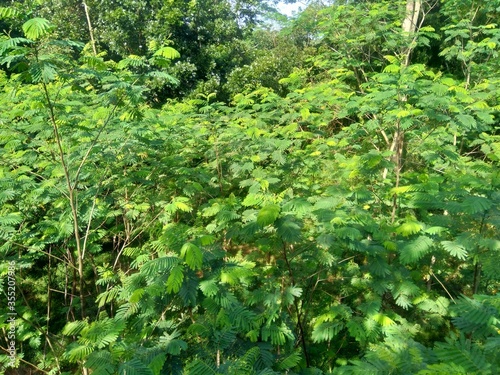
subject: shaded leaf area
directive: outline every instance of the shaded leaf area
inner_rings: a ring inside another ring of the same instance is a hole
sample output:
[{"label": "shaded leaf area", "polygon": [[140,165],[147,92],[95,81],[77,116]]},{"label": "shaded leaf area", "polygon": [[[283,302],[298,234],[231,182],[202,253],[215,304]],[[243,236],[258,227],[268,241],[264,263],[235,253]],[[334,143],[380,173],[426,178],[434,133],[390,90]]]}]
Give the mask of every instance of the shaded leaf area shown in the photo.
[{"label": "shaded leaf area", "polygon": [[[494,374],[499,372],[500,316],[498,258],[500,250],[498,96],[499,75],[496,59],[498,28],[487,20],[499,14],[497,8],[476,11],[479,19],[456,1],[444,2],[442,8],[424,8],[431,18],[411,38],[400,29],[407,3],[383,1],[308,8],[279,35],[293,35],[293,47],[313,50],[303,64],[275,86],[251,82],[222,103],[211,93],[153,104],[150,94],[160,79],[176,82],[170,70],[178,50],[158,43],[150,55],[131,55],[117,63],[83,49],[75,58],[77,44],[54,40],[50,23],[38,17],[24,22],[22,38],[3,38],[0,45],[1,61],[8,69],[0,74],[0,237],[2,302],[0,309],[0,328],[10,331],[9,312],[16,311],[17,342],[23,354],[14,365],[20,371],[32,367],[56,374],[90,374]],[[450,17],[476,33],[455,32],[455,27],[433,28],[432,16]],[[435,54],[430,43],[443,37],[439,53],[449,65],[430,66],[424,60]],[[8,374],[9,354],[1,343],[0,372]],[[8,292],[9,279],[16,279],[15,301]],[[2,17],[15,17],[15,11],[0,11]]]}]

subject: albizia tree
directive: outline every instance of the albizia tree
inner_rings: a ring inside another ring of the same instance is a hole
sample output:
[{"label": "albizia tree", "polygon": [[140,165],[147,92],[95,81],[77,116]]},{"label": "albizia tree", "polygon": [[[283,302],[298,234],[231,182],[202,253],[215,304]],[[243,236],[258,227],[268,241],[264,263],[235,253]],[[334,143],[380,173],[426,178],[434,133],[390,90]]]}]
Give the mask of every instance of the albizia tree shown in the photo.
[{"label": "albizia tree", "polygon": [[[22,24],[23,37],[4,37],[0,45],[3,67],[0,124],[0,232],[3,276],[11,260],[16,262],[17,297],[16,312],[17,371],[30,368],[43,373],[66,374],[391,374],[496,374],[499,367],[499,280],[497,272],[500,193],[498,116],[498,39],[500,31],[493,22],[500,4],[472,1],[418,2],[412,1],[355,2],[314,9],[282,33],[308,31],[307,60],[279,83],[284,89],[279,93],[254,83],[224,104],[211,93],[152,106],[150,91],[161,80],[176,82],[169,69],[178,52],[169,45],[157,45],[144,56],[133,55],[114,63],[76,43],[55,39],[49,21],[37,17]],[[0,311],[2,329],[8,329],[8,312],[3,304]],[[4,339],[0,363],[10,363]],[[297,36],[295,48],[305,41]],[[438,28],[435,19],[447,20]],[[3,16],[15,15],[2,9]]]}]

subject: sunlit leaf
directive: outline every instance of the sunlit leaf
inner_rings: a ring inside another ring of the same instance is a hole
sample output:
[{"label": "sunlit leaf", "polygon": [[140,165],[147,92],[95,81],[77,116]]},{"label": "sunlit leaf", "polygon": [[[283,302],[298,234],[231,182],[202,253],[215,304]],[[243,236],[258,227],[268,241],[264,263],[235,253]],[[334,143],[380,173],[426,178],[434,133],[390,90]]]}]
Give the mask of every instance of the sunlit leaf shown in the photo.
[{"label": "sunlit leaf", "polygon": [[166,284],[168,293],[175,293],[179,292],[181,286],[184,279],[183,267],[181,265],[177,265],[171,270]]},{"label": "sunlit leaf", "polygon": [[24,23],[22,27],[23,31],[25,35],[28,39],[36,40],[43,36],[48,34],[51,28],[49,21],[43,18],[32,18]]},{"label": "sunlit leaf", "polygon": [[277,205],[269,205],[264,207],[258,212],[257,219],[257,223],[261,226],[265,226],[271,224],[278,218],[280,211],[280,207]]},{"label": "sunlit leaf", "polygon": [[154,53],[154,56],[160,56],[169,59],[173,59],[178,58],[180,57],[180,53],[178,51],[171,47],[166,46],[159,49]]},{"label": "sunlit leaf", "polygon": [[452,241],[441,241],[441,246],[451,255],[458,258],[458,259],[465,260],[467,257],[468,252],[467,251],[464,246]]}]

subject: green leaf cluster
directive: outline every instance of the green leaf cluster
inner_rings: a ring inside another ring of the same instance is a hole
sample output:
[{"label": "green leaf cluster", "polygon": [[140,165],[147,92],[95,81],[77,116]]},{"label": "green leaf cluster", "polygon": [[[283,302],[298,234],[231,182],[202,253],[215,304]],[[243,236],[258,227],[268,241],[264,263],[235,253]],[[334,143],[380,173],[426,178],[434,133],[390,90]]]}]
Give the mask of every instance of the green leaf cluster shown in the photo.
[{"label": "green leaf cluster", "polygon": [[[0,40],[0,62],[5,69],[0,76],[0,286],[7,288],[10,262],[15,262],[16,303],[0,305],[0,329],[9,330],[9,305],[17,311],[17,341],[24,351],[16,372],[36,367],[50,373],[135,374],[441,374],[496,374],[499,368],[499,276],[497,270],[500,222],[498,107],[499,68],[495,59],[498,29],[491,19],[499,13],[492,5],[470,13],[472,2],[448,1],[439,9],[423,5],[424,23],[412,34],[399,29],[406,15],[406,1],[350,2],[325,7],[311,6],[281,31],[256,33],[246,42],[270,43],[279,34],[270,62],[265,62],[263,48],[253,66],[240,65],[245,87],[235,88],[236,72],[226,102],[211,91],[164,102],[154,91],[176,82],[176,60],[187,50],[186,45],[161,43],[151,36],[149,53],[129,53],[117,63],[76,43],[56,39],[51,23],[37,16],[21,24],[23,35]],[[172,4],[171,11],[153,2],[139,2],[142,10],[155,7],[172,22],[163,30],[177,30],[178,9],[188,9],[196,28],[207,18],[206,28],[225,29],[237,21],[217,24],[198,3]],[[306,56],[297,68],[284,67],[288,77],[263,84],[254,77],[284,59],[287,39]],[[134,9],[127,3],[99,19],[121,20]],[[202,50],[224,59],[225,45],[201,41]],[[458,22],[435,28],[433,17],[448,17]],[[8,353],[0,353],[0,373],[7,373]],[[2,17],[17,17],[14,11],[1,10]],[[223,14],[226,4],[209,4]],[[118,26],[109,37],[120,41]]]}]

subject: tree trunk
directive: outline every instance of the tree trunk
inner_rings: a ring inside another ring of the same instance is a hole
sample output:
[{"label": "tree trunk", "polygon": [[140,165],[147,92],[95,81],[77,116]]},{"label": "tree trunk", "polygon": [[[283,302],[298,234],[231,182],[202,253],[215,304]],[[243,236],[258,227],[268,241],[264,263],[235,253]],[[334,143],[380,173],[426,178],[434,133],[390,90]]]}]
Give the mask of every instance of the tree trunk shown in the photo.
[{"label": "tree trunk", "polygon": [[402,26],[403,31],[411,34],[415,32],[417,27],[417,23],[421,7],[422,0],[407,0],[406,11],[406,16]]},{"label": "tree trunk", "polygon": [[83,5],[87,21],[89,30],[89,34],[93,50],[94,56],[97,56],[97,50],[95,41],[93,33],[93,30],[87,5],[85,1],[83,1],[82,4]]},{"label": "tree trunk", "polygon": [[[421,8],[422,0],[407,0],[406,9],[406,14],[402,24],[402,29],[408,38],[407,45],[403,53],[404,59],[402,63],[401,69],[404,70],[410,65],[410,58],[414,45],[415,40],[414,34],[417,30],[417,24]],[[401,173],[403,166],[403,157],[405,146],[405,134],[398,121],[393,137],[391,149],[394,153],[392,159],[395,164],[394,170],[396,179],[395,187],[399,187]],[[394,194],[393,199],[393,204],[391,218],[391,222],[395,221],[398,204],[397,194]],[[406,95],[402,95],[399,99],[401,103],[405,103],[408,99]],[[387,170],[384,170],[383,177],[387,176]]]}]

